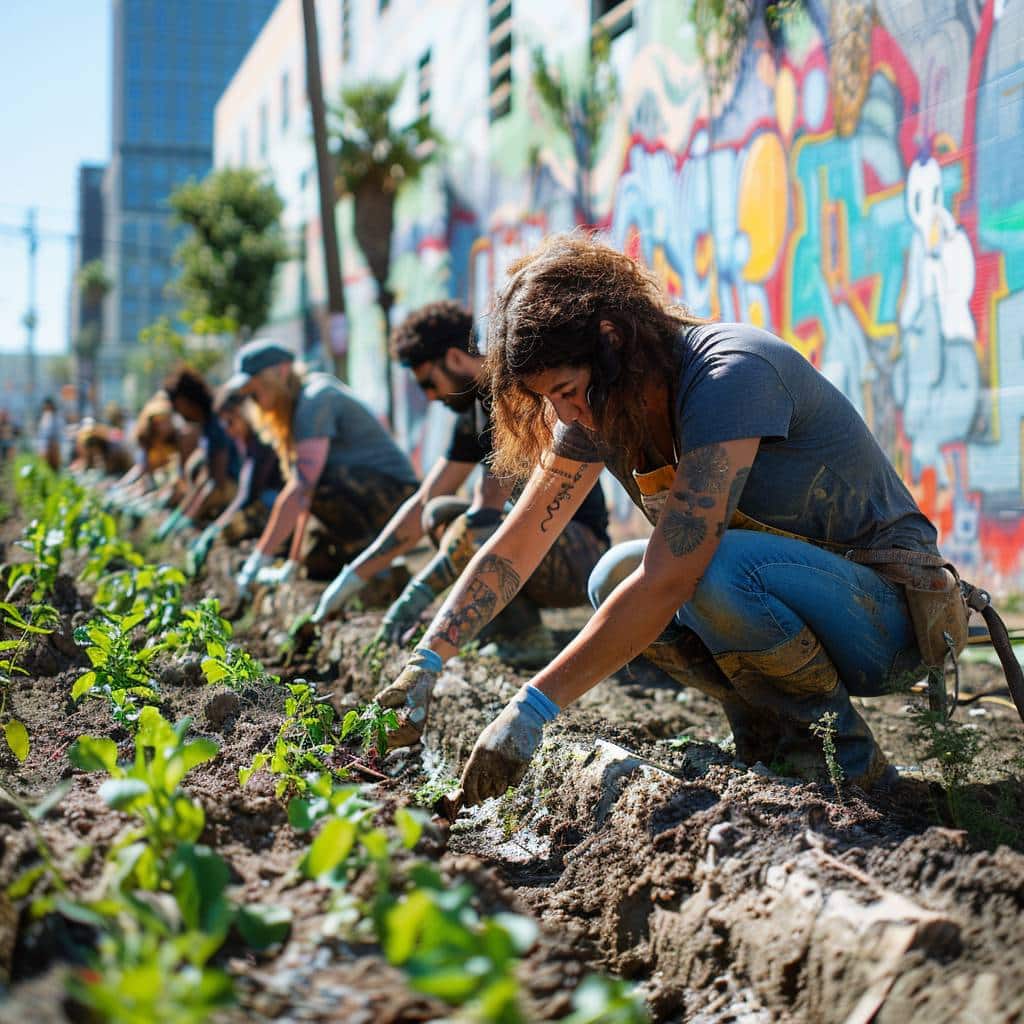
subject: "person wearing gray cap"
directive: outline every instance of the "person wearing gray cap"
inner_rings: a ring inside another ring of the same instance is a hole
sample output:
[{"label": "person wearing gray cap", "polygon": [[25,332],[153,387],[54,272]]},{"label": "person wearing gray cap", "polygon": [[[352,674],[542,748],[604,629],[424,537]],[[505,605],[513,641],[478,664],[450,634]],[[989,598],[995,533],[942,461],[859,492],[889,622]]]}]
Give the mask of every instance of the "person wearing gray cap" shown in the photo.
[{"label": "person wearing gray cap", "polygon": [[[418,486],[410,461],[369,410],[344,384],[330,374],[305,371],[290,349],[272,340],[255,340],[242,347],[236,355],[235,371],[224,386],[225,391],[250,396],[257,406],[261,423],[274,445],[288,478],[272,509],[268,524],[236,578],[240,593],[246,596],[254,583],[271,587],[291,580],[298,566],[309,516],[316,516],[326,533],[304,559],[310,576],[330,579],[347,559],[372,540],[398,507]],[[287,560],[280,567],[271,567],[272,556],[291,534]]]}]

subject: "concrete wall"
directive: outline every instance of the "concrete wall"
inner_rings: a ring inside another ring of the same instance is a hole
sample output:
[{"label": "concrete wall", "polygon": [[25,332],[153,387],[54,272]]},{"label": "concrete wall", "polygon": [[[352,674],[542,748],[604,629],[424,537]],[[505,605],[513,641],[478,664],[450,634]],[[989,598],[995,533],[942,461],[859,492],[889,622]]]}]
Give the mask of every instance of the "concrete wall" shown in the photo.
[{"label": "concrete wall", "polygon": [[[942,534],[944,551],[981,582],[1001,590],[1024,587],[1024,500],[1024,1],[1007,0],[810,0],[773,41],[759,16],[725,90],[710,104],[683,0],[635,0],[632,27],[613,42],[621,96],[600,142],[591,200],[595,220],[610,238],[656,271],[668,295],[703,314],[763,324],[797,347],[853,400]],[[529,84],[529,51],[540,44],[569,77],[579,76],[588,46],[592,5],[584,0],[514,0],[513,101],[511,114],[489,125],[486,0],[393,0],[379,16],[376,2],[357,3],[355,57],[345,79],[406,72],[407,115],[415,109],[415,65],[428,46],[432,52],[434,120],[449,142],[439,166],[400,199],[392,282],[401,312],[440,295],[460,296],[482,312],[511,259],[532,247],[545,232],[573,227],[579,206],[571,145],[552,125]],[[353,312],[353,366],[364,394],[379,402],[383,330],[372,304],[373,287],[343,233],[349,301]],[[432,429],[411,392],[401,426],[411,445],[433,450]]]}]

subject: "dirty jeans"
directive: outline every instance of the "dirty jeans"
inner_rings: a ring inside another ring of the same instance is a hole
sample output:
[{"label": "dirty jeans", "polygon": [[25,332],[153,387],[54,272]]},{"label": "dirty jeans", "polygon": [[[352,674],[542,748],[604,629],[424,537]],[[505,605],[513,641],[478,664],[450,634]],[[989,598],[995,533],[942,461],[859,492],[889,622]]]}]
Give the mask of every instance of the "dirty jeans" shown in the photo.
[{"label": "dirty jeans", "polygon": [[[874,696],[906,683],[909,677],[923,674],[903,591],[871,569],[801,541],[760,532],[730,529],[726,532],[691,601],[679,608],[674,621],[693,630],[714,655],[740,651],[768,651],[794,639],[807,627],[819,639],[851,695]],[[617,545],[604,555],[591,574],[588,590],[595,607],[608,597],[612,588],[641,563],[648,541],[636,540]]]}]

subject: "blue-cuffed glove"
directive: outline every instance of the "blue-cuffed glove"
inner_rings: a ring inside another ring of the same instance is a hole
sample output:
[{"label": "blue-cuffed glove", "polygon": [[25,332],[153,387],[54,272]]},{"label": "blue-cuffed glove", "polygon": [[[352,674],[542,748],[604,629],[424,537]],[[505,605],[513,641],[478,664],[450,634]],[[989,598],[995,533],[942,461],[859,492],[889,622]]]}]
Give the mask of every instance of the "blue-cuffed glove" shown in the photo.
[{"label": "blue-cuffed glove", "polygon": [[256,573],[256,583],[262,586],[275,587],[287,583],[293,578],[298,567],[298,562],[290,559],[279,566],[263,566]]},{"label": "blue-cuffed glove", "polygon": [[154,534],[153,541],[160,542],[166,540],[175,533],[184,528],[193,526],[192,520],[183,513],[182,509],[178,507],[169,514]]},{"label": "blue-cuffed glove", "polygon": [[406,587],[385,614],[377,634],[377,639],[396,644],[401,642],[403,636],[418,623],[422,614],[429,606],[435,597],[433,590],[424,582],[414,579]]},{"label": "blue-cuffed glove", "polygon": [[247,598],[258,573],[272,559],[255,548],[249,556],[236,576],[235,581],[240,597]]},{"label": "blue-cuffed glove", "polygon": [[193,576],[197,575],[204,565],[212,546],[220,532],[220,528],[214,524],[206,527],[198,537],[192,542],[186,553],[186,568],[189,574]]},{"label": "blue-cuffed glove", "polygon": [[373,700],[383,707],[398,709],[400,726],[388,734],[388,749],[410,745],[419,741],[426,723],[430,700],[437,677],[442,667],[442,661],[439,655],[428,648],[417,647],[405,667],[392,684],[379,692]]},{"label": "blue-cuffed glove", "polygon": [[362,590],[366,583],[351,566],[346,565],[332,582],[325,589],[311,618],[312,623],[320,624],[333,611],[343,606],[349,599]]},{"label": "blue-cuffed glove", "polygon": [[526,683],[492,723],[483,730],[474,747],[462,776],[461,785],[466,806],[472,806],[486,799],[502,795],[510,787],[520,782],[541,739],[543,726],[558,714],[560,708],[536,687]]}]

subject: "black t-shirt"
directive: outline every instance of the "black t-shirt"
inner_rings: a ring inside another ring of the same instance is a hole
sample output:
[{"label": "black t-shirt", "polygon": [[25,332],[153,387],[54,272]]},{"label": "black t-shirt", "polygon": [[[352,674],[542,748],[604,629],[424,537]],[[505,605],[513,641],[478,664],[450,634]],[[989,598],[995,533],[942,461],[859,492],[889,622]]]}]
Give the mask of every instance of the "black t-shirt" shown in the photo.
[{"label": "black t-shirt", "polygon": [[[457,416],[446,456],[447,461],[482,464],[486,470],[493,448],[493,434],[488,402],[482,397],[476,400],[471,408]],[[589,493],[572,518],[592,530],[602,541],[608,542],[608,513],[602,487],[599,481]],[[517,491],[513,496],[513,501],[519,496]]]}]

